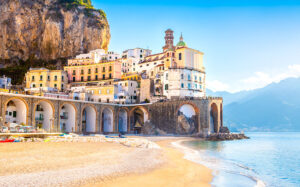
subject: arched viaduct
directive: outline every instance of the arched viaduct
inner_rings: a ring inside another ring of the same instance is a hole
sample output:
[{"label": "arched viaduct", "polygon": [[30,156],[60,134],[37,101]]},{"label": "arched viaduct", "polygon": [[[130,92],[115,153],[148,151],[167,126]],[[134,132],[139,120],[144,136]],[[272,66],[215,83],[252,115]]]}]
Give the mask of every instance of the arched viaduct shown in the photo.
[{"label": "arched viaduct", "polygon": [[214,98],[210,97],[194,100],[181,100],[144,104],[138,104],[124,105],[83,101],[64,99],[50,98],[35,96],[16,94],[0,93],[1,108],[0,113],[2,118],[1,125],[5,123],[14,123],[32,126],[38,126],[48,132],[63,132],[86,133],[116,133],[120,132],[133,133],[133,132],[140,133],[143,126],[146,122],[151,124],[167,133],[178,134],[182,134],[178,129],[178,123],[184,123],[182,124],[193,122],[195,129],[192,133],[218,133],[221,126],[223,127],[222,98]]}]

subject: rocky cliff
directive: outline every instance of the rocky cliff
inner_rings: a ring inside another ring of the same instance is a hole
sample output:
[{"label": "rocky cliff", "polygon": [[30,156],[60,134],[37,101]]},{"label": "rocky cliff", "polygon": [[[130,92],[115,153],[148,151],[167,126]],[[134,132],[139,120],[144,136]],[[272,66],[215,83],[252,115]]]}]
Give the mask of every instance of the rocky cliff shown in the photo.
[{"label": "rocky cliff", "polygon": [[30,59],[52,60],[59,58],[65,58],[69,57],[98,48],[102,48],[107,50],[110,38],[110,31],[108,22],[105,13],[101,10],[94,9],[90,3],[90,0],[0,0],[0,60],[9,59],[19,59],[24,61]]}]

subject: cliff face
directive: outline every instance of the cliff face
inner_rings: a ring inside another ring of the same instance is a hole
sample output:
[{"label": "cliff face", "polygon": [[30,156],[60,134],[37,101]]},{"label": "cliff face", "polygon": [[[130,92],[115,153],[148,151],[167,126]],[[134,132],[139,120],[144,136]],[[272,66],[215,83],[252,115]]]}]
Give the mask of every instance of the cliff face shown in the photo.
[{"label": "cliff face", "polygon": [[69,57],[98,48],[102,48],[107,50],[110,38],[109,24],[103,11],[94,9],[79,5],[72,4],[72,0],[0,0],[0,59],[23,59],[21,60],[36,59],[49,60]]}]

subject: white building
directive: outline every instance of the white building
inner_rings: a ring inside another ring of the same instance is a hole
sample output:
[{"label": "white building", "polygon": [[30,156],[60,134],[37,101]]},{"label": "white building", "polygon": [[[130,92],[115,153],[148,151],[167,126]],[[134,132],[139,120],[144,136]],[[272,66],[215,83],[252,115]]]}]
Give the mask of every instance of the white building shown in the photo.
[{"label": "white building", "polygon": [[112,51],[109,51],[107,54],[104,49],[98,49],[94,50],[89,52],[90,53],[77,55],[73,61],[83,60],[89,60],[93,62],[94,63],[98,63],[102,60],[112,61],[120,58],[121,56],[119,54]]},{"label": "white building", "polygon": [[114,84],[117,84],[118,86],[118,91],[117,98],[115,98],[115,102],[122,104],[127,104],[136,103],[138,91],[138,85],[137,81],[127,80],[123,80],[125,81],[119,81]]},{"label": "white building", "polygon": [[150,55],[151,55],[151,53],[152,51],[148,49],[139,48],[135,48],[133,49],[129,49],[123,52],[122,57],[123,58],[135,58],[139,60],[140,61],[144,59],[146,57]]},{"label": "white building", "polygon": [[168,70],[164,72],[163,81],[163,95],[164,95],[169,99],[177,98],[194,97],[201,97],[205,96],[205,73],[191,68],[169,68]]},{"label": "white building", "polygon": [[4,76],[0,78],[0,88],[9,89],[10,89],[11,85],[11,78],[9,78],[4,75]]}]

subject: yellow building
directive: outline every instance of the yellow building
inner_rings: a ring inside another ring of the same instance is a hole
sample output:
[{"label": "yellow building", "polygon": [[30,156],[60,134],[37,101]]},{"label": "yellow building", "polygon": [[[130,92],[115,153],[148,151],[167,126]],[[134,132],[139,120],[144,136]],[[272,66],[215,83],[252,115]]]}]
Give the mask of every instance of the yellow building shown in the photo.
[{"label": "yellow building", "polygon": [[130,74],[132,73],[126,73],[128,74],[123,74],[121,79],[124,80],[131,80],[135,81],[140,82],[141,78],[141,77],[138,73],[134,73]]},{"label": "yellow building", "polygon": [[30,69],[25,75],[26,86],[25,90],[28,91],[35,92],[46,91],[64,91],[67,87],[68,81],[67,72],[66,72],[62,70],[51,70],[44,68],[30,68]]}]

